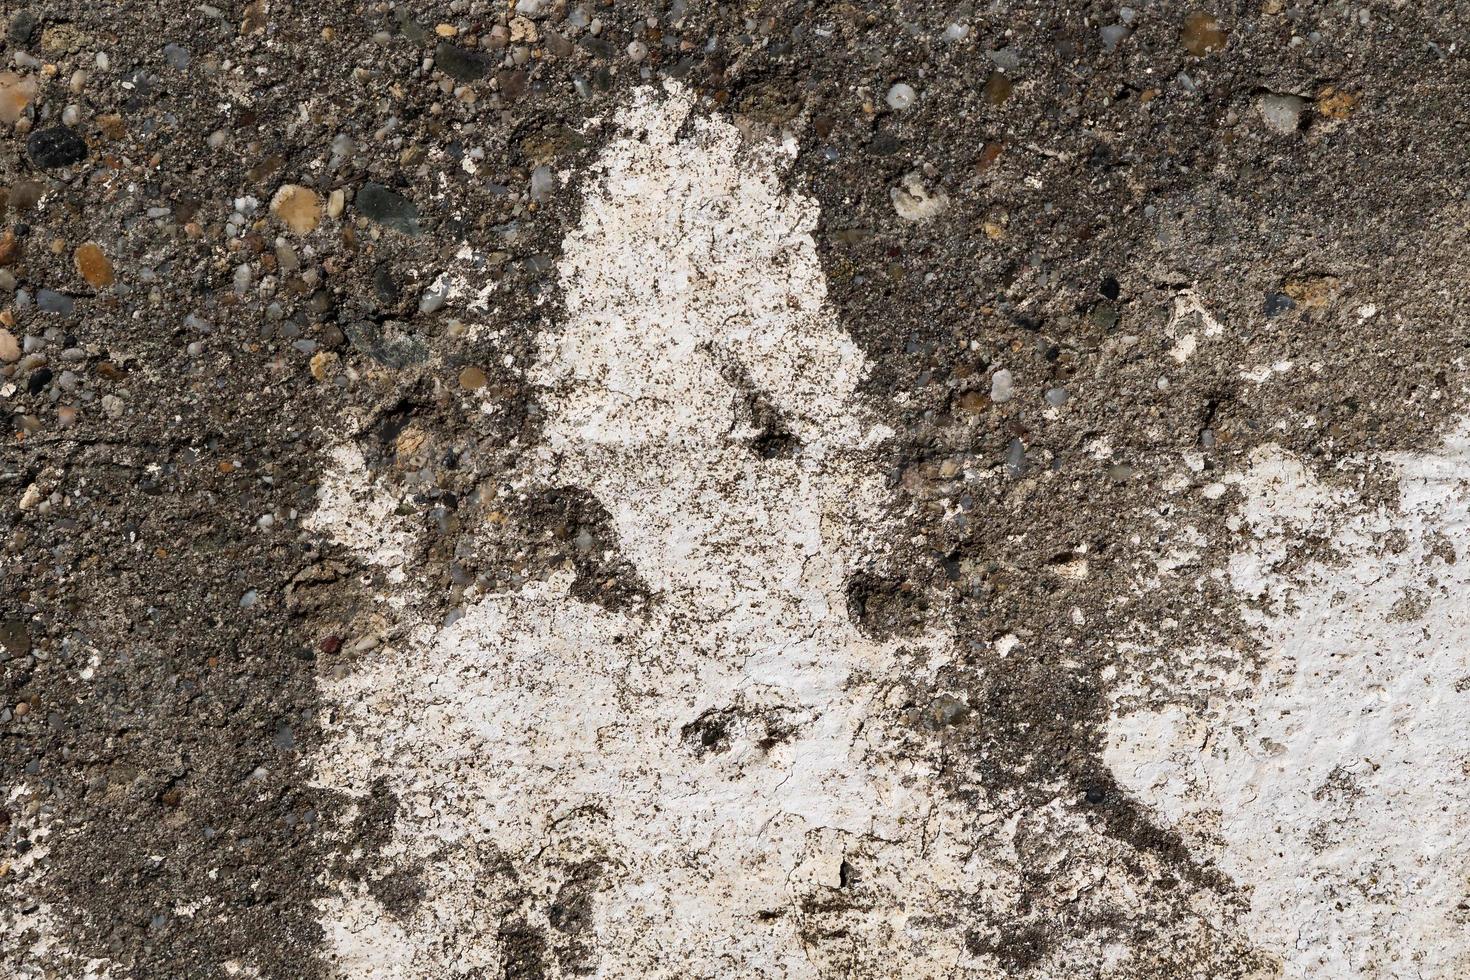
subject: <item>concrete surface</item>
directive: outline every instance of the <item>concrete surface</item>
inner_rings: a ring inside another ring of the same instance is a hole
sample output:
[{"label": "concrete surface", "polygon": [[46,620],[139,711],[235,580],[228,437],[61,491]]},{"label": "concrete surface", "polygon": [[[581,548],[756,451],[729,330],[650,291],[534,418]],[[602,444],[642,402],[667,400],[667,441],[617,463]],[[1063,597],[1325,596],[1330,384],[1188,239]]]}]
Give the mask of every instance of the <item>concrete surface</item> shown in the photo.
[{"label": "concrete surface", "polygon": [[589,977],[1456,978],[1470,973],[1470,576],[1470,477],[1466,9],[1415,3],[669,3],[46,0],[6,4],[0,85],[0,396],[8,421],[0,488],[6,531],[0,599],[0,978],[518,978]]}]

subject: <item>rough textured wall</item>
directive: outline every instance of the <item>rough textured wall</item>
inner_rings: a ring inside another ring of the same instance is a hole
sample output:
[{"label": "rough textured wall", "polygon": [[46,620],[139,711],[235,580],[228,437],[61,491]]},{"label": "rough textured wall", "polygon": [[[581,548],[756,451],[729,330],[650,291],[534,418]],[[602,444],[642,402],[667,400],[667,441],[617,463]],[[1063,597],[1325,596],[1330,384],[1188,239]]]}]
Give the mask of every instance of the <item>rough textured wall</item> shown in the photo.
[{"label": "rough textured wall", "polygon": [[0,463],[0,978],[1003,978],[1457,978],[1470,974],[1470,386],[1468,12],[1453,3],[702,3],[44,0],[0,5],[0,396],[7,428]]}]

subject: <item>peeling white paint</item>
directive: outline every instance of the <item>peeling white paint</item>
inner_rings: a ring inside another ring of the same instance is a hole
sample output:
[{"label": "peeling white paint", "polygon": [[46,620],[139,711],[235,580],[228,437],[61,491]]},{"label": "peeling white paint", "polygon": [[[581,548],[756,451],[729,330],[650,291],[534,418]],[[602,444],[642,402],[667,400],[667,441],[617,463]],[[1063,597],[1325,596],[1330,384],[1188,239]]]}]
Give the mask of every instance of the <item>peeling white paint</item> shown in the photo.
[{"label": "peeling white paint", "polygon": [[[1386,456],[1370,462],[1390,468],[1400,493],[1397,508],[1369,506],[1357,492],[1321,483],[1299,460],[1279,450],[1257,451],[1248,470],[1232,478],[1246,498],[1239,525],[1243,543],[1230,563],[1230,580],[1242,597],[1257,602],[1244,613],[1260,634],[1267,658],[1259,681],[1204,670],[1173,706],[1114,717],[1106,759],[1119,779],[1250,892],[1249,926],[1260,944],[1278,957],[1286,978],[1446,978],[1470,975],[1470,849],[1465,843],[1470,825],[1470,550],[1470,432],[1467,426],[1428,454]],[[1312,538],[1328,539],[1331,557],[1292,571],[1293,551]]]},{"label": "peeling white paint", "polygon": [[[577,941],[551,921],[550,907],[574,868],[596,861],[595,940],[598,976],[811,976],[865,960],[912,977],[945,976],[967,956],[963,934],[914,928],[952,895],[998,880],[975,841],[975,817],[937,789],[924,755],[903,751],[893,701],[897,679],[930,676],[947,658],[951,639],[939,633],[908,643],[869,641],[848,621],[844,588],[851,558],[871,546],[884,497],[870,450],[888,436],[854,397],[869,365],[829,310],[814,241],[816,203],[781,187],[791,149],[744,144],[734,126],[696,117],[680,138],[693,99],[675,86],[664,97],[644,89],[616,120],[623,134],[606,145],[558,269],[567,318],[545,331],[531,376],[548,411],[542,482],[587,488],[611,514],[621,551],[658,598],[645,612],[615,613],[571,599],[565,574],[478,601],[447,629],[421,623],[340,679],[321,681],[330,716],[315,771],[319,783],[362,800],[384,778],[398,801],[392,841],[378,861],[420,873],[426,899],[400,921],[361,884],[339,877],[321,911],[330,951],[343,977],[419,980],[503,967],[505,922],[518,919],[569,948]],[[339,450],[314,523],[397,573],[406,554],[392,507],[351,449]],[[793,458],[761,460],[751,451],[746,382],[777,408],[803,448]],[[841,887],[843,860],[859,856],[875,903],[843,914],[841,938],[822,939],[821,892]],[[681,730],[709,710],[731,712],[725,745],[704,753]]]}]

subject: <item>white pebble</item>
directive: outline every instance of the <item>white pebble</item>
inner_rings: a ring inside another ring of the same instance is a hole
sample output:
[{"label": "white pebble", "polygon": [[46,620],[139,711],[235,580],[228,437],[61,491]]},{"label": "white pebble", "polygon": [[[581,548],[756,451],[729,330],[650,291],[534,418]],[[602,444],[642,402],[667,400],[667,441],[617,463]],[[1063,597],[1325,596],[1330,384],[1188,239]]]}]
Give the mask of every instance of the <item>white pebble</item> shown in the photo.
[{"label": "white pebble", "polygon": [[902,111],[911,107],[916,99],[916,93],[912,86],[901,82],[893,85],[886,94],[885,100],[889,107],[897,111]]},{"label": "white pebble", "polygon": [[1114,51],[1119,44],[1130,35],[1129,27],[1119,24],[1103,26],[1100,32],[1104,48],[1108,52]]},{"label": "white pebble", "polygon": [[447,283],[440,279],[422,293],[418,307],[421,313],[429,314],[436,312],[444,306],[448,298],[449,289]]},{"label": "white pebble", "polygon": [[1297,129],[1306,104],[1303,98],[1293,95],[1272,95],[1263,96],[1259,103],[1259,110],[1267,127],[1275,132],[1285,135],[1293,134]]},{"label": "white pebble", "polygon": [[530,195],[533,200],[539,201],[545,199],[555,187],[555,177],[550,167],[546,165],[535,167],[531,175],[530,184]]},{"label": "white pebble", "polygon": [[1007,369],[1002,368],[992,375],[990,396],[993,402],[1002,403],[1011,400],[1014,394],[1013,387],[1013,380],[1011,372]]}]

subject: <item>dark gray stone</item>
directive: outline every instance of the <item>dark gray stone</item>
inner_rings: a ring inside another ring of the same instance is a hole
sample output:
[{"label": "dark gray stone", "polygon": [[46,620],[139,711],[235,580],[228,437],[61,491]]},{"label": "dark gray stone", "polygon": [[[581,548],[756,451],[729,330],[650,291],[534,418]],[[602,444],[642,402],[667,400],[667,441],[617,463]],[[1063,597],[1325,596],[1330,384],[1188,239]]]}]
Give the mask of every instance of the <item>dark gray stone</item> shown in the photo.
[{"label": "dark gray stone", "polygon": [[470,51],[448,42],[441,42],[435,48],[435,63],[438,68],[455,80],[463,82],[472,82],[482,79],[489,72],[490,62],[486,56],[478,52]]},{"label": "dark gray stone", "polygon": [[419,235],[418,208],[405,197],[379,184],[369,183],[363,186],[358,193],[355,201],[358,212],[365,217],[392,230],[408,235]]}]

